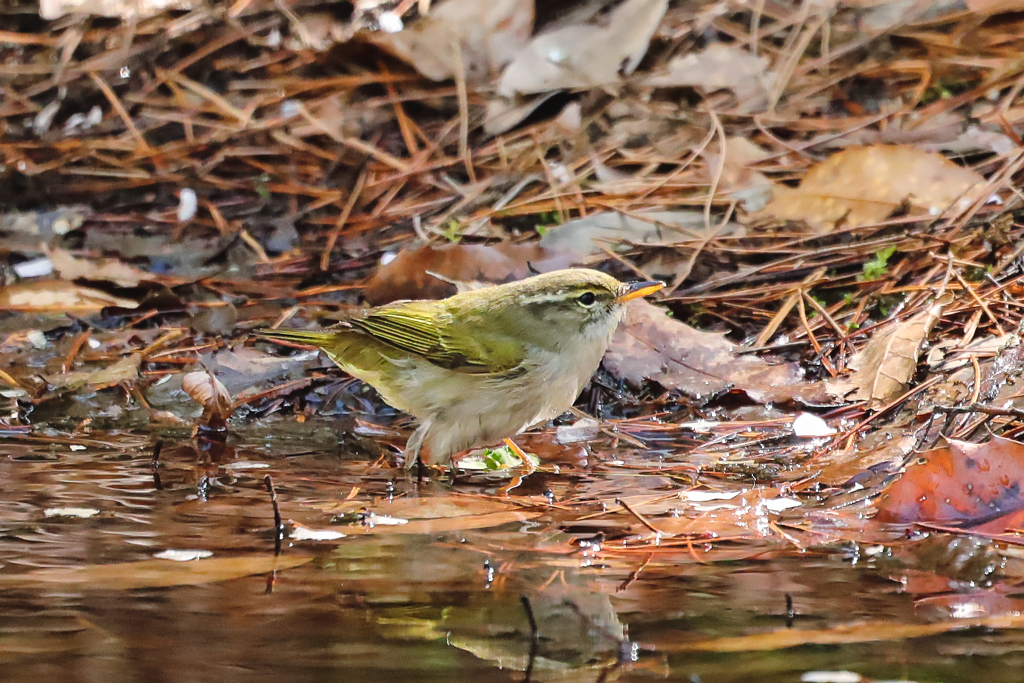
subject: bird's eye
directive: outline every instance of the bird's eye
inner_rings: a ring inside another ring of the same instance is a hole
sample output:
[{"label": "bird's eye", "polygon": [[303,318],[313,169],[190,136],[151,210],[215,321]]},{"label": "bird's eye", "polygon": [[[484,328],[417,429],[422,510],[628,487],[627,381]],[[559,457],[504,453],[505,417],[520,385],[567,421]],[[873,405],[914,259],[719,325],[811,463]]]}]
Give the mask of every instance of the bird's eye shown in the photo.
[{"label": "bird's eye", "polygon": [[596,295],[592,292],[585,292],[576,299],[581,305],[589,307],[593,305],[596,301]]}]

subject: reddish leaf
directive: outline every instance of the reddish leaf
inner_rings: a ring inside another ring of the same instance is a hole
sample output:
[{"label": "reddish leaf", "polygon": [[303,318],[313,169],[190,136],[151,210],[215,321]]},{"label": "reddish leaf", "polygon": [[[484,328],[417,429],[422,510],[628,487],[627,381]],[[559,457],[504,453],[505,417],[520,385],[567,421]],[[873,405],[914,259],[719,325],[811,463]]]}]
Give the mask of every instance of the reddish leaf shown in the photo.
[{"label": "reddish leaf", "polygon": [[880,500],[877,519],[884,522],[907,523],[917,522],[954,523],[964,526],[980,523],[1024,507],[1021,488],[1024,477],[1024,444],[1009,439],[996,437],[983,444],[952,441],[948,447],[933,449],[922,454],[917,464],[911,466],[902,477],[890,487]]},{"label": "reddish leaf", "polygon": [[451,244],[437,247],[429,245],[403,250],[391,261],[384,265],[371,277],[365,292],[367,302],[374,306],[401,299],[439,299],[455,294],[455,286],[441,278],[459,282],[477,282],[502,283],[530,276],[530,265],[542,272],[568,267],[577,261],[576,254],[546,249],[534,243],[520,244],[501,243],[494,245],[473,245]]}]

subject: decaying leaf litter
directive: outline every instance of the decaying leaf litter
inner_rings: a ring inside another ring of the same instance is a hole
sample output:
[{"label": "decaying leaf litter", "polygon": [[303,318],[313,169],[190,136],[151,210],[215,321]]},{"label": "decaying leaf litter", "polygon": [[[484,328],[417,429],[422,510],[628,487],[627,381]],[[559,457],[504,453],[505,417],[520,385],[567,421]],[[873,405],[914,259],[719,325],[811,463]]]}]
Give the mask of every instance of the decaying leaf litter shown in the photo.
[{"label": "decaying leaf litter", "polygon": [[[542,603],[554,585],[580,580],[597,599],[602,638],[568,667],[612,667],[625,635],[606,596],[641,605],[655,599],[665,578],[702,573],[718,563],[852,554],[941,612],[915,619],[824,620],[798,632],[777,624],[632,638],[639,652],[727,651],[866,641],[930,636],[976,624],[1013,633],[1019,563],[1021,373],[1019,201],[1022,15],[1000,4],[870,3],[735,5],[637,0],[535,6],[522,2],[358,3],[349,8],[254,1],[210,7],[130,5],[108,20],[90,16],[110,9],[76,1],[5,10],[0,112],[4,216],[0,216],[3,431],[9,481],[72,479],[85,493],[14,490],[3,498],[10,542],[3,581],[21,591],[54,580],[112,590],[118,570],[133,578],[123,588],[198,584],[271,571],[308,572],[348,546],[411,538],[424,558],[465,539],[496,582]],[[324,325],[351,306],[451,294],[459,283],[501,282],[572,265],[600,266],[622,278],[661,278],[670,285],[655,305],[637,302],[574,413],[519,440],[541,462],[527,477],[494,452],[470,457],[456,482],[406,480],[395,462],[411,424],[315,353],[252,341],[252,329],[269,324]],[[61,539],[76,524],[131,525],[121,507],[154,513],[158,540],[107,551],[98,563]],[[135,464],[110,486],[132,489],[123,500],[82,473],[89,464],[119,457]],[[505,653],[467,636],[464,650],[523,669],[556,660]],[[401,622],[426,640],[457,626],[425,617]],[[191,550],[190,561],[161,571],[159,552]],[[184,529],[200,520],[234,532],[198,538]],[[271,475],[282,524],[277,528],[263,481]],[[192,541],[190,549],[160,546],[160,532]],[[28,550],[45,538],[61,550],[50,557]],[[288,537],[277,562],[271,554],[278,533]],[[384,608],[374,611],[378,626],[396,623]],[[349,590],[381,590],[356,577]]]}]

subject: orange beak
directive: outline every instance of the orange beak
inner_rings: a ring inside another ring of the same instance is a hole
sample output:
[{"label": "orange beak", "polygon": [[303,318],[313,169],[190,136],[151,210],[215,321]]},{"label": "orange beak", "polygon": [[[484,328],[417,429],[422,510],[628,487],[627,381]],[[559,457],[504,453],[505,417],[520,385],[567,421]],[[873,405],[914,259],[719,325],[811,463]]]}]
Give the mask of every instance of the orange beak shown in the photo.
[{"label": "orange beak", "polygon": [[658,281],[643,281],[622,285],[614,302],[621,304],[637,298],[646,296],[660,290],[665,287],[665,283]]}]

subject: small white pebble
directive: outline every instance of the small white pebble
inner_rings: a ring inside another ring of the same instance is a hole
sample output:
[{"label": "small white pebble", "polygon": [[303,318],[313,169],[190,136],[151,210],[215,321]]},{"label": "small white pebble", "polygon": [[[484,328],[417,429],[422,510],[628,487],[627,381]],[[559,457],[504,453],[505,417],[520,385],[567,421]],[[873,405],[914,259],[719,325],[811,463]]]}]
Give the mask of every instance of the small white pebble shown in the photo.
[{"label": "small white pebble", "polygon": [[192,220],[196,215],[198,207],[198,202],[196,192],[189,188],[184,188],[180,191],[179,204],[177,211],[177,221],[184,222]]},{"label": "small white pebble", "polygon": [[48,343],[43,332],[39,330],[34,330],[27,333],[26,337],[29,342],[34,348],[39,349],[47,348],[46,347]]},{"label": "small white pebble", "polygon": [[401,17],[393,12],[385,11],[380,14],[378,18],[378,23],[381,30],[387,33],[396,33],[401,31],[405,28]]}]

